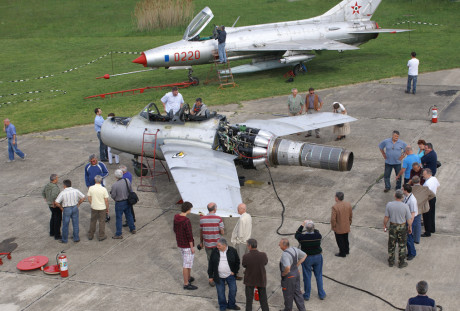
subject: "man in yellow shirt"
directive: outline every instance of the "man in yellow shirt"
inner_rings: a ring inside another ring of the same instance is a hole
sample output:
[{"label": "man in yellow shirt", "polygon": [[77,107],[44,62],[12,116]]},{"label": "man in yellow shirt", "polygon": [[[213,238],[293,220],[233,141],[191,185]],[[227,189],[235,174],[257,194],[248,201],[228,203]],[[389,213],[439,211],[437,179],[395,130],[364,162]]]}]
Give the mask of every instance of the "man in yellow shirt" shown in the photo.
[{"label": "man in yellow shirt", "polygon": [[96,224],[99,220],[99,233],[98,237],[99,241],[104,241],[107,237],[105,234],[105,218],[109,211],[109,207],[108,198],[109,197],[107,189],[101,185],[102,180],[102,176],[96,174],[95,178],[95,185],[89,187],[87,195],[89,202],[91,206],[91,213],[90,228],[88,234],[88,239],[91,240],[93,239],[96,228]]}]

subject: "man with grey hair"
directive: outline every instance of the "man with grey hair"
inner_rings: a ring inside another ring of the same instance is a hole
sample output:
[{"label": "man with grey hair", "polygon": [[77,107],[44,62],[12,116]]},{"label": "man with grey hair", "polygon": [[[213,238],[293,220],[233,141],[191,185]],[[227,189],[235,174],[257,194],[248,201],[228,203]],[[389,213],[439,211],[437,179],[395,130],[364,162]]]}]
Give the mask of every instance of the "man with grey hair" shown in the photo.
[{"label": "man with grey hair", "polygon": [[[388,261],[390,267],[393,267],[395,260],[395,256],[396,242],[399,246],[399,268],[403,268],[407,266],[407,262],[405,261],[406,255],[406,251],[407,235],[406,230],[410,234],[412,233],[412,216],[408,205],[402,202],[404,195],[402,190],[398,189],[395,193],[395,201],[390,202],[386,205],[384,221],[383,222],[385,233],[387,230],[388,221],[390,221],[389,232],[388,249],[389,257]],[[406,229],[406,222],[408,226]]]},{"label": "man with grey hair", "polygon": [[101,185],[102,181],[102,176],[96,174],[95,179],[95,185],[89,187],[87,195],[89,202],[91,206],[91,215],[90,226],[88,234],[88,239],[91,240],[93,239],[96,228],[96,223],[99,222],[99,229],[98,240],[101,241],[105,240],[107,237],[105,234],[105,218],[109,211],[109,204],[108,199],[109,197],[107,189]]},{"label": "man with grey hair", "polygon": [[[419,176],[414,176],[411,180],[412,184],[413,184],[412,188],[412,192],[415,197],[417,201],[418,210],[419,214],[423,215],[428,212],[430,208],[428,202],[437,196],[427,187],[421,186],[421,181]],[[421,233],[421,221],[419,226],[415,226],[413,234],[414,236],[414,243],[419,245]]]},{"label": "man with grey hair", "polygon": [[298,94],[298,92],[297,88],[294,88],[290,91],[293,93],[288,96],[288,102],[287,102],[289,114],[292,116],[301,115],[303,112],[304,107],[305,103],[304,100],[301,95]]},{"label": "man with grey hair", "polygon": [[418,295],[415,297],[409,299],[405,310],[408,311],[436,311],[437,309],[436,305],[434,300],[428,297],[426,294],[428,290],[428,285],[426,281],[421,281],[417,283],[416,288]]},{"label": "man with grey hair", "polygon": [[[251,215],[246,212],[247,210],[246,204],[242,203],[238,205],[238,213],[240,217],[238,221],[233,230],[231,240],[232,243],[235,247],[241,259],[248,251],[247,246],[247,240],[251,237],[252,231],[252,220]],[[236,280],[242,280],[242,277],[236,276]]]},{"label": "man with grey hair", "polygon": [[300,276],[298,267],[304,262],[307,257],[306,253],[299,249],[294,247],[290,247],[289,239],[285,238],[282,238],[279,243],[279,247],[283,252],[280,262],[281,280],[281,285],[283,293],[285,307],[283,311],[292,311],[294,301],[299,311],[305,311],[305,307],[300,288]]},{"label": "man with grey hair", "polygon": [[[88,188],[93,185],[95,184],[95,183],[94,179],[96,175],[100,175],[103,178],[108,177],[109,173],[104,163],[98,161],[98,160],[95,154],[91,154],[89,157],[89,162],[85,167],[85,181],[86,185]],[[101,185],[104,186],[104,182],[102,181]]]},{"label": "man with grey hair", "polygon": [[331,229],[334,231],[337,244],[339,248],[339,253],[335,254],[335,256],[342,257],[346,257],[347,254],[349,254],[349,244],[348,235],[352,221],[352,213],[353,215],[351,204],[342,200],[344,200],[344,192],[336,192],[335,199],[336,204],[332,207],[331,218]]},{"label": "man with grey hair", "polygon": [[62,219],[62,211],[55,205],[55,201],[60,192],[60,190],[57,184],[58,182],[58,174],[50,174],[50,182],[43,188],[42,195],[45,201],[48,205],[51,212],[50,225],[50,236],[54,237],[56,241],[57,240],[61,239],[61,235],[60,231]]},{"label": "man with grey hair", "polygon": [[[208,266],[208,274],[210,283],[213,281],[216,285],[219,308],[222,311],[227,309],[234,310],[240,310],[241,308],[236,305],[236,297],[237,289],[235,276],[237,275],[240,267],[240,259],[235,248],[228,246],[226,239],[220,238],[217,242],[216,247],[212,251]],[[225,294],[225,284],[228,283],[229,292],[227,301]]]},{"label": "man with grey hair", "polygon": [[[430,237],[431,233],[435,233],[435,215],[436,201],[436,197],[429,200],[429,204],[430,208],[429,211],[423,214],[423,219],[425,230],[424,234],[420,235],[423,237]],[[433,176],[432,170],[429,168],[425,168],[422,173],[425,180],[425,182],[423,186],[429,188],[436,196],[437,189],[441,186],[437,178]]]},{"label": "man with grey hair", "polygon": [[[296,232],[295,237],[300,243],[301,250],[307,254],[308,256],[302,264],[303,279],[304,285],[304,300],[308,301],[310,298],[311,287],[312,271],[313,270],[315,276],[317,287],[318,296],[322,300],[327,296],[323,288],[323,281],[322,274],[323,260],[321,244],[322,236],[319,231],[315,228],[313,220],[305,220],[299,227]],[[302,233],[305,228],[306,232]]]},{"label": "man with grey hair", "polygon": [[[132,186],[132,175],[128,170],[126,166],[121,164],[120,166],[119,164],[119,169],[122,170],[123,174],[123,177],[121,178],[127,178],[131,184]],[[133,205],[129,205],[131,206],[131,212],[133,217],[133,221],[136,222],[136,217],[134,211]],[[128,227],[127,220],[125,224],[123,224],[123,227]]]},{"label": "man with grey hair", "polygon": [[135,234],[136,230],[131,212],[130,205],[128,201],[128,197],[131,190],[131,184],[127,179],[123,179],[123,172],[119,169],[117,169],[114,174],[117,180],[112,186],[110,193],[111,197],[115,202],[116,226],[116,234],[111,238],[116,239],[122,239],[122,215],[125,214],[131,234]]},{"label": "man with grey hair", "polygon": [[254,288],[257,287],[259,294],[259,300],[262,311],[268,311],[269,309],[266,288],[266,272],[265,267],[268,262],[268,258],[266,254],[257,250],[257,240],[251,238],[247,241],[247,245],[249,252],[242,257],[242,265],[245,269],[244,275],[244,279],[246,299],[246,311],[251,311],[254,297]]}]

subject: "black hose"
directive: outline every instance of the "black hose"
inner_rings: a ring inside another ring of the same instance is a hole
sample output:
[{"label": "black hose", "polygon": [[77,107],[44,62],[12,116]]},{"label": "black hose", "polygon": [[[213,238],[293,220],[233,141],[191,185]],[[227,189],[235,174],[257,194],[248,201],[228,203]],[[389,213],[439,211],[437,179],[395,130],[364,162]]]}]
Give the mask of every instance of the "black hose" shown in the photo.
[{"label": "black hose", "polygon": [[[384,302],[392,307],[397,310],[405,310],[405,308],[399,308],[394,305],[388,301],[379,296],[374,294],[371,292],[339,281],[328,276],[324,274],[323,273],[323,277],[342,285],[368,294]],[[280,233],[279,231],[282,226],[283,226],[284,220],[285,206],[278,194],[271,174],[270,169],[266,163],[265,164],[267,168],[272,186],[276,196],[281,204],[282,206],[281,219],[281,223],[279,227],[277,228],[276,233],[281,236],[286,236],[295,235],[295,233]],[[441,311],[443,310],[441,305],[436,305],[437,308]]]}]

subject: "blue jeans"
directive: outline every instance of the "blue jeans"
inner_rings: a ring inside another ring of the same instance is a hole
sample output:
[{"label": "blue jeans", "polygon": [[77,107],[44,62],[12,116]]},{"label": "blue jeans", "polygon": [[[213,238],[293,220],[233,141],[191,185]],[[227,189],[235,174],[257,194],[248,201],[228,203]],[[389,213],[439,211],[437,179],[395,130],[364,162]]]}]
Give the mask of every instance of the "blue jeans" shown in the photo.
[{"label": "blue jeans", "polygon": [[417,77],[419,77],[416,75],[408,75],[407,86],[407,92],[410,92],[411,90],[411,82],[413,81],[412,93],[415,94],[416,92]]},{"label": "blue jeans", "polygon": [[116,236],[121,236],[122,234],[122,218],[124,212],[125,216],[125,217],[127,221],[130,231],[135,230],[135,228],[132,214],[131,213],[131,207],[127,200],[123,201],[121,201],[115,202],[116,225]]},{"label": "blue jeans", "polygon": [[99,132],[97,132],[97,136],[99,140],[100,144],[99,149],[100,147],[100,160],[103,161],[107,160],[108,159],[107,152],[107,146],[102,142],[101,137],[101,133]]},{"label": "blue jeans", "polygon": [[311,290],[311,280],[312,268],[316,279],[317,287],[319,298],[325,298],[326,294],[323,288],[322,270],[323,264],[323,258],[321,253],[316,255],[312,255],[308,256],[302,264],[303,279],[304,285],[304,292],[305,290],[304,297],[305,299],[309,299]]},{"label": "blue jeans", "polygon": [[[219,282],[215,282],[218,297],[219,309],[221,310],[225,310],[228,308],[232,308],[236,306],[236,291],[237,293],[236,279],[234,275],[230,275],[229,277],[225,278],[220,278]],[[225,292],[225,283],[229,284],[228,285],[229,290],[228,299],[228,304],[227,302]]]},{"label": "blue jeans", "polygon": [[24,153],[20,150],[17,147],[17,137],[15,141],[16,142],[15,144],[11,143],[13,142],[13,138],[8,138],[8,148],[9,160],[14,160],[14,153],[16,153],[19,157],[24,158]]},{"label": "blue jeans", "polygon": [[68,238],[69,228],[70,219],[72,219],[73,234],[73,238],[74,242],[76,242],[80,240],[79,235],[79,211],[77,205],[69,207],[65,207],[63,213],[62,237],[62,241],[66,243],[68,242]]},{"label": "blue jeans", "polygon": [[419,243],[420,242],[421,232],[421,214],[418,214],[414,219],[412,226],[412,233],[414,240],[415,243]]},{"label": "blue jeans", "polygon": [[416,257],[416,251],[414,243],[414,237],[412,232],[411,234],[407,234],[407,240],[406,244],[407,246],[407,250],[408,256]]},{"label": "blue jeans", "polygon": [[219,61],[226,64],[227,60],[225,48],[225,43],[219,43],[218,46]]},{"label": "blue jeans", "polygon": [[[392,170],[394,169],[395,171],[395,175],[399,174],[399,173],[401,169],[401,164],[395,164],[393,165],[385,163],[384,180],[385,185],[385,189],[391,189],[391,184],[390,179]],[[401,176],[396,182],[396,189],[401,189],[401,178],[402,180]]]}]

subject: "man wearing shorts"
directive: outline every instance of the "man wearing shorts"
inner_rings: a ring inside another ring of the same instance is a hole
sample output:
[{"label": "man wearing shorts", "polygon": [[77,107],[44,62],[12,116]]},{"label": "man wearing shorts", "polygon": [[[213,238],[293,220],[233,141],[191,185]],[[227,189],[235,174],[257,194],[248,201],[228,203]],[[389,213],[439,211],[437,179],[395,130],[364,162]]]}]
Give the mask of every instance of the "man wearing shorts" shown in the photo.
[{"label": "man wearing shorts", "polygon": [[195,251],[194,248],[194,239],[193,237],[191,223],[187,216],[190,213],[193,206],[190,202],[184,202],[181,207],[181,213],[174,216],[174,226],[173,228],[176,235],[177,246],[181,252],[182,257],[183,261],[183,274],[184,284],[183,288],[187,290],[196,290],[198,287],[191,284],[195,279],[191,276],[191,269],[193,265],[194,255]]}]

